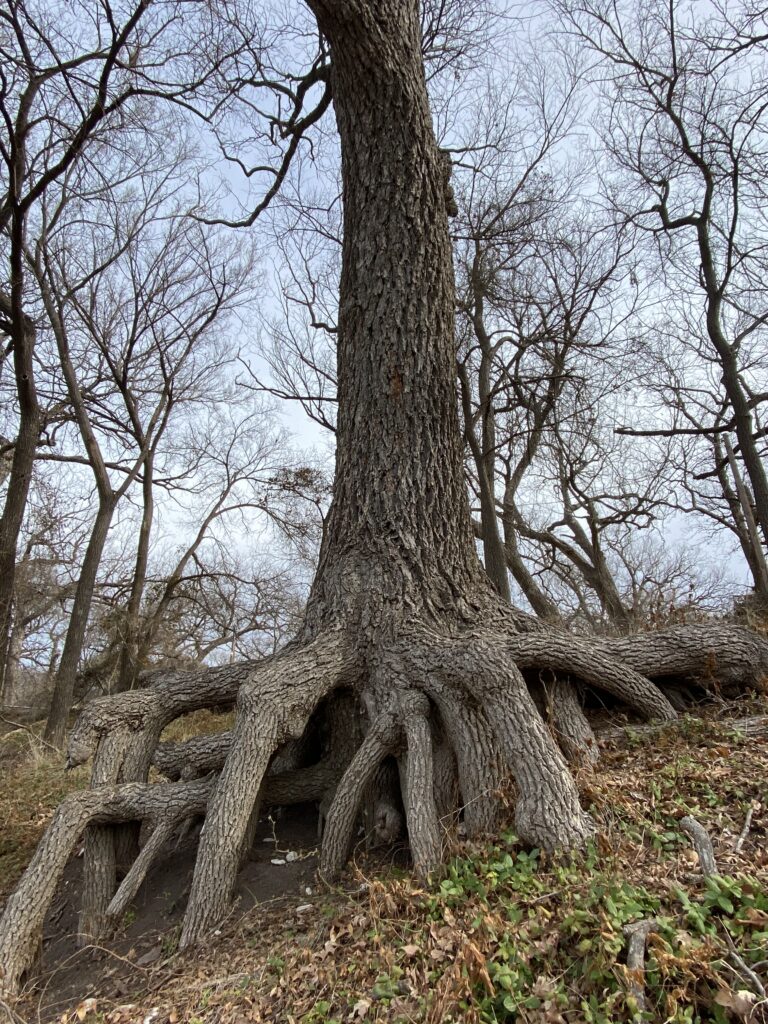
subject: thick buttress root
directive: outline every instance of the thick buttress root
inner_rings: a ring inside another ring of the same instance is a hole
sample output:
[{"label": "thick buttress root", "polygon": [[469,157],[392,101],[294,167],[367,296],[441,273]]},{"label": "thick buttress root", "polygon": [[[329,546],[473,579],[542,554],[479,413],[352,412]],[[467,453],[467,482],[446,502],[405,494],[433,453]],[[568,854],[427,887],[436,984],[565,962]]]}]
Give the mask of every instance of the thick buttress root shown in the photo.
[{"label": "thick buttress root", "polygon": [[414,867],[420,877],[425,878],[437,867],[442,858],[442,845],[437,806],[435,798],[433,740],[429,722],[429,700],[419,691],[412,690],[405,693],[400,702],[406,740],[406,751],[404,755],[404,771],[405,783],[403,789],[407,825]]},{"label": "thick buttress root", "polygon": [[[576,638],[557,632],[508,633],[497,625],[452,633],[412,626],[398,630],[396,640],[361,653],[341,631],[323,633],[258,664],[161,677],[150,689],[92,702],[74,728],[68,755],[72,764],[94,755],[93,789],[69,797],[59,808],[0,922],[0,992],[13,996],[37,952],[45,914],[67,862],[83,832],[86,836],[81,939],[88,942],[103,936],[131,903],[153,862],[191,817],[206,815],[180,944],[190,946],[217,925],[225,915],[258,809],[266,804],[318,801],[325,816],[319,870],[326,879],[338,875],[351,851],[362,813],[382,773],[398,782],[415,871],[424,878],[442,861],[447,830],[461,818],[468,835],[492,831],[504,778],[511,774],[516,784],[516,828],[522,840],[548,850],[581,846],[593,831],[564,758],[593,761],[597,750],[570,679],[607,691],[646,719],[674,719],[675,710],[651,676],[717,679],[756,681],[767,673],[768,644],[744,630],[690,626],[660,635],[657,661],[653,661],[654,635],[612,640]],[[171,745],[158,743],[163,727],[187,711],[237,701],[237,717],[232,732]],[[134,842],[141,821],[145,838],[118,887],[117,866]],[[520,670],[537,673],[545,696],[540,714]],[[148,783],[151,764],[173,782]],[[399,814],[391,800],[385,804],[386,830]],[[312,735],[310,762],[296,754]]]},{"label": "thick buttress root", "polygon": [[193,944],[220,922],[227,910],[243,855],[246,836],[272,756],[281,744],[288,740],[301,738],[311,715],[322,698],[337,687],[354,681],[356,661],[339,637],[333,642],[322,639],[287,652],[277,660],[268,675],[260,674],[243,686],[238,694],[237,713],[231,748],[209,803],[195,867],[191,892],[180,940],[181,949]]}]

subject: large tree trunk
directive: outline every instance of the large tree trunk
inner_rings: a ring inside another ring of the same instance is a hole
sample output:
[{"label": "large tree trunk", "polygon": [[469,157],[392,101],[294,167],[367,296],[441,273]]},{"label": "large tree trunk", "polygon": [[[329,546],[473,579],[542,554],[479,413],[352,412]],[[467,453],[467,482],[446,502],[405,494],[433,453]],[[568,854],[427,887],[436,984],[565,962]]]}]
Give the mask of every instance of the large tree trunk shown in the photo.
[{"label": "large tree trunk", "polygon": [[[463,475],[455,392],[454,287],[443,178],[433,133],[421,60],[417,4],[411,0],[387,0],[379,4],[308,1],[332,47],[334,108],[341,141],[344,206],[344,235],[338,330],[338,394],[337,461],[333,504],[327,522],[325,543],[310,603],[309,622],[318,624],[353,610],[350,605],[379,603],[381,608],[409,606],[409,614],[473,616],[489,599],[489,589],[475,554]],[[369,633],[374,623],[368,610],[363,628]]]},{"label": "large tree trunk", "polygon": [[[464,478],[455,386],[454,291],[444,172],[433,133],[421,57],[419,10],[417,0],[386,0],[377,4],[308,0],[331,47],[334,107],[341,141],[344,206],[344,234],[338,329],[338,397],[337,456],[334,495],[301,641],[341,626],[357,653],[361,699],[370,720],[370,731],[329,809],[323,864],[337,867],[346,854],[356,809],[384,756],[400,752],[408,791],[404,795],[410,837],[422,872],[434,867],[436,821],[431,778],[423,778],[414,765],[427,765],[424,736],[432,706],[437,709],[456,750],[464,803],[487,803],[488,773],[475,770],[502,761],[514,768],[519,788],[518,828],[529,839],[547,846],[579,844],[589,831],[573,782],[519,675],[501,654],[470,631],[494,624],[513,630],[513,612],[495,593],[476,556]],[[248,751],[257,728],[279,743],[281,727],[271,716],[246,725],[241,705],[232,750],[212,803],[200,850],[182,944],[193,942],[221,916],[234,881],[234,870],[222,871],[222,848],[231,851],[226,862],[235,865],[251,808],[235,808],[234,792],[246,784],[255,797],[254,773],[264,773],[264,745],[230,773],[237,746]],[[470,707],[481,695],[486,705],[482,713]],[[476,675],[476,692],[471,699],[466,689]]]},{"label": "large tree trunk", "polygon": [[[86,707],[69,739],[70,764],[94,756],[94,791],[68,803],[55,819],[0,923],[1,989],[13,993],[28,962],[52,889],[81,830],[86,828],[84,931],[92,937],[130,897],[175,824],[206,802],[206,814],[180,944],[191,945],[222,920],[260,808],[277,794],[318,799],[326,812],[320,860],[322,874],[332,876],[345,862],[363,806],[374,801],[374,821],[393,837],[401,804],[415,868],[424,877],[438,863],[442,848],[441,823],[452,805],[470,834],[493,828],[500,785],[509,772],[515,777],[516,829],[523,840],[546,849],[581,846],[592,831],[564,757],[528,691],[522,670],[558,684],[548,690],[554,728],[569,750],[590,745],[591,735],[569,690],[568,675],[607,691],[646,717],[674,718],[674,710],[655,684],[654,638],[591,641],[542,626],[502,601],[477,559],[463,475],[454,379],[453,286],[444,175],[432,130],[421,58],[418,0],[307,0],[331,48],[334,103],[342,147],[345,213],[338,342],[339,413],[336,483],[320,560],[302,631],[284,650],[260,663],[161,677],[147,688],[95,701]],[[753,634],[702,630],[663,637],[658,674],[708,674],[724,650],[726,668],[741,677],[758,677],[768,665],[768,645]],[[213,743],[157,750],[161,729],[185,711],[236,701],[237,713],[232,734]],[[155,829],[116,892],[114,822],[142,819]],[[325,737],[317,765],[294,764],[286,755],[308,735]],[[153,756],[159,768],[185,780],[164,788],[146,781]],[[345,728],[332,727],[331,708],[341,706]],[[220,770],[201,787],[195,773]],[[400,801],[383,787],[400,784]]]}]

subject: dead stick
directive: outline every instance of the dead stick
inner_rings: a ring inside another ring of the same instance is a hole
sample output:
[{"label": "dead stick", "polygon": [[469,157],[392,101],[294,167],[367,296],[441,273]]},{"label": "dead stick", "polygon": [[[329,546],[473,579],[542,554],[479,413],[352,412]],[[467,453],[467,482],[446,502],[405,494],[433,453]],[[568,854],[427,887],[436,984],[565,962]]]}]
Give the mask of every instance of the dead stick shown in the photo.
[{"label": "dead stick", "polygon": [[731,936],[725,928],[724,933],[727,944],[729,947],[729,956],[738,971],[752,986],[753,991],[762,999],[766,999],[766,991],[761,980],[755,971],[747,965],[739,953]]},{"label": "dead stick", "polygon": [[741,850],[745,840],[749,832],[753,815],[755,808],[755,802],[751,802],[747,812],[743,828],[738,838],[734,844],[734,853],[738,854]]},{"label": "dead stick", "polygon": [[702,872],[706,876],[717,874],[717,870],[713,846],[706,829],[693,816],[686,816],[680,819],[680,826],[690,837],[695,850],[698,856]]},{"label": "dead stick", "polygon": [[656,922],[650,919],[645,919],[625,926],[623,930],[625,935],[628,939],[627,964],[629,971],[629,990],[635,1001],[638,1013],[643,1013],[646,1009],[646,1002],[644,981],[646,946],[648,936],[659,929]]}]

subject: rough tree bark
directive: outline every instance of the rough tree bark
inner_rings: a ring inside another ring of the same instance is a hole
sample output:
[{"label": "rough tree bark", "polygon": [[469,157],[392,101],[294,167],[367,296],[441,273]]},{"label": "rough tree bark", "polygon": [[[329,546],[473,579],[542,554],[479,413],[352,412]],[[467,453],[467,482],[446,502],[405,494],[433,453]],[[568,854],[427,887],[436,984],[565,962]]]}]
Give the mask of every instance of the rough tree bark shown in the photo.
[{"label": "rough tree bark", "polygon": [[12,626],[12,614],[18,541],[25,512],[42,420],[35,380],[34,355],[36,333],[34,324],[23,310],[23,272],[22,268],[24,237],[23,217],[15,210],[11,225],[11,290],[8,296],[0,291],[0,332],[9,336],[12,344],[14,373],[18,402],[18,429],[0,522],[0,699],[5,689],[4,677]]},{"label": "rough tree bark", "polygon": [[[224,917],[258,808],[277,791],[318,798],[321,782],[310,764],[274,774],[276,752],[317,728],[332,695],[342,690],[363,736],[357,747],[334,759],[338,729],[324,729],[319,765],[332,765],[323,805],[328,807],[319,860],[325,876],[340,870],[353,840],[359,813],[384,765],[397,758],[406,827],[417,872],[426,875],[440,862],[441,825],[455,791],[468,833],[492,829],[499,784],[510,771],[516,784],[516,827],[522,839],[547,849],[579,847],[593,830],[556,739],[529,694],[522,669],[572,678],[605,690],[647,718],[674,718],[675,712],[652,675],[707,675],[724,658],[728,671],[750,680],[766,673],[768,645],[746,630],[683,631],[622,641],[580,638],[541,624],[508,606],[495,591],[476,556],[464,479],[454,380],[453,285],[444,175],[433,133],[421,58],[418,0],[306,0],[331,48],[333,97],[342,150],[344,233],[338,336],[339,413],[336,482],[319,563],[301,634],[279,654],[260,663],[161,677],[142,690],[97,700],[86,707],[70,738],[69,761],[78,764],[94,754],[98,787],[62,806],[0,923],[1,990],[14,993],[39,937],[45,903],[80,830],[90,829],[85,861],[88,934],[98,931],[136,887],[174,824],[206,802],[206,814],[181,940],[182,948],[196,942]],[[237,701],[236,722],[228,738],[196,746],[197,771],[220,770],[220,775],[159,785],[146,783],[152,757],[172,778],[182,774],[179,749],[157,748],[163,726],[188,710]],[[117,893],[110,831],[118,820],[147,820],[155,830]],[[19,911],[40,886],[33,915]]]}]

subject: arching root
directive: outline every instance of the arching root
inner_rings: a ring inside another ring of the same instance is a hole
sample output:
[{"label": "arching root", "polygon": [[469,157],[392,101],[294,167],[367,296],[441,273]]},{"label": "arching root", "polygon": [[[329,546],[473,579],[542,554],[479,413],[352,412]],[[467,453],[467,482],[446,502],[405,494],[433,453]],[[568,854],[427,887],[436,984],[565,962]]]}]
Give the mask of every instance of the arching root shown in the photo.
[{"label": "arching root", "polygon": [[[128,760],[137,771],[145,760],[147,768],[153,753],[152,736],[180,716],[204,708],[233,706],[240,688],[254,673],[265,670],[274,659],[269,658],[259,662],[249,662],[234,666],[159,674],[156,683],[151,675],[143,680],[148,688],[117,695],[98,698],[87,704],[74,726],[67,743],[67,763],[71,767],[84,763],[98,752],[101,759],[116,762],[118,772]],[[146,743],[135,742],[146,736]],[[129,756],[127,741],[132,748]]]},{"label": "arching root", "polygon": [[233,746],[209,804],[196,862],[189,905],[180,941],[180,947],[184,948],[220,921],[227,909],[242,856],[245,837],[269,763],[282,738],[284,727],[279,709],[248,689],[238,698],[238,718],[233,737]]},{"label": "arching root", "polygon": [[156,822],[175,820],[204,810],[212,785],[211,779],[194,782],[151,785],[135,783],[72,794],[64,800],[57,810],[17,888],[7,902],[0,925],[0,962],[2,969],[0,992],[6,996],[16,994],[22,975],[32,962],[41,937],[44,916],[80,835],[89,823],[107,824],[134,820]]},{"label": "arching root", "polygon": [[569,674],[614,696],[647,719],[670,720],[676,718],[676,712],[661,690],[646,676],[635,670],[630,662],[625,662],[614,656],[612,645],[566,634],[543,632],[497,640],[506,648],[509,659],[520,669],[534,668]]},{"label": "arching root", "polygon": [[674,677],[729,689],[735,687],[740,692],[751,686],[760,687],[768,683],[768,644],[763,636],[742,626],[703,623],[680,626],[656,632],[641,633],[615,638],[594,638],[595,647],[603,650],[613,659],[652,679],[662,677]]},{"label": "arching root", "polygon": [[[508,662],[503,644],[478,634],[452,638],[425,632],[410,632],[396,648],[383,653],[374,678],[377,690],[398,701],[394,709],[380,714],[338,787],[330,812],[321,854],[321,867],[326,877],[333,877],[345,862],[364,790],[382,760],[393,752],[393,743],[401,744],[400,759],[403,769],[403,797],[414,865],[421,876],[429,873],[441,860],[442,849],[434,782],[433,734],[429,720],[436,707],[448,738],[454,743],[465,816],[472,807],[490,808],[496,801],[496,790],[488,787],[506,771],[514,776],[518,794],[516,825],[522,839],[546,849],[581,846],[591,831],[591,823],[579,804],[576,788],[563,757],[533,703],[520,672]],[[498,769],[482,776],[473,768],[477,763]],[[472,750],[467,745],[467,736],[472,736]]]},{"label": "arching root", "polygon": [[247,830],[272,756],[280,744],[291,738],[299,739],[319,702],[336,687],[354,682],[358,666],[357,660],[340,638],[331,634],[304,646],[287,649],[240,689],[230,752],[209,803],[197,857],[189,901],[180,939],[180,949],[192,945],[222,919],[228,907],[243,853]]},{"label": "arching root", "polygon": [[180,742],[167,742],[159,744],[152,757],[152,764],[167,778],[172,781],[178,779],[201,776],[212,771],[218,772],[222,769],[232,744],[232,731],[226,731],[215,735],[196,737]]},{"label": "arching root", "polygon": [[429,702],[425,695],[415,691],[408,691],[400,698],[400,707],[404,725],[406,748],[404,756],[404,799],[407,826],[415,870],[421,878],[425,878],[435,869],[442,859],[442,847],[434,789],[433,743],[429,722]]},{"label": "arching root", "polygon": [[335,878],[346,861],[352,844],[358,813],[367,788],[384,759],[395,751],[401,735],[400,727],[394,714],[385,712],[375,719],[339,783],[327,814],[320,855],[320,874],[327,879]]},{"label": "arching root", "polygon": [[[156,692],[131,693],[90,708],[74,731],[69,761],[77,761],[95,748],[94,777],[98,787],[71,796],[60,805],[19,885],[7,903],[0,924],[0,994],[15,995],[24,972],[34,960],[46,911],[66,864],[80,836],[86,832],[83,922],[86,941],[104,932],[134,896],[153,861],[176,826],[188,818],[206,813],[216,777],[176,783],[115,782],[126,771],[146,774],[162,727],[181,713],[232,697],[232,686],[217,669],[213,684],[196,674],[166,679]],[[242,686],[242,669],[237,672],[242,711],[233,734],[236,740],[226,779],[236,779],[233,788],[218,787],[208,834],[227,829],[225,843],[201,844],[196,879],[213,865],[214,884],[206,884],[205,893],[218,898],[218,903],[190,899],[188,922],[201,921],[205,931],[211,910],[225,905],[238,868],[241,846],[263,777],[275,750],[284,740],[301,735],[314,706],[336,685],[350,685],[356,681],[357,661],[336,633],[300,648],[286,648],[280,656],[248,668],[249,685]],[[143,821],[153,829],[117,892],[115,865],[116,830]],[[283,796],[301,782],[300,772],[287,772],[273,779],[276,794]],[[190,698],[190,677],[202,685]],[[230,808],[236,817],[234,829],[228,830]],[[327,764],[322,775],[328,780]]]},{"label": "arching root", "polygon": [[[438,705],[448,734],[461,729],[461,722],[477,718],[477,709],[482,705],[484,721],[490,726],[482,738],[485,762],[498,764],[514,777],[517,790],[516,828],[523,840],[546,849],[581,846],[591,831],[591,823],[580,807],[576,787],[560,752],[535,706],[520,672],[507,658],[505,646],[495,637],[473,632],[453,639],[431,634],[410,635],[404,648],[403,659],[410,677],[419,680],[428,696]],[[461,779],[462,798],[469,808],[487,786],[487,780],[469,780]]]},{"label": "arching root", "polygon": [[507,662],[502,649],[492,642],[477,640],[474,646],[486,667],[483,680],[483,688],[488,713],[501,744],[502,753],[516,782],[518,795],[515,816],[516,830],[523,841],[546,850],[579,848],[593,831],[589,817],[582,811],[574,781],[558,747],[534,705],[522,676],[516,666]]},{"label": "arching root", "polygon": [[543,683],[545,698],[545,713],[554,730],[557,741],[569,764],[577,767],[595,765],[599,759],[599,750],[595,734],[583,710],[576,688],[569,680],[554,676],[551,681]]},{"label": "arching root", "polygon": [[[151,761],[163,728],[180,715],[206,707],[232,705],[239,688],[255,667],[251,663],[230,668],[165,673],[150,688],[95,700],[88,704],[76,722],[68,740],[67,761],[69,768],[82,763],[93,755],[92,788],[128,782],[146,782]],[[133,825],[109,826],[93,824],[86,833],[83,869],[84,884],[78,931],[78,945],[86,945],[101,938],[109,928],[108,908],[115,890],[117,863],[136,856],[136,830]]]},{"label": "arching root", "polygon": [[463,811],[465,832],[469,837],[492,833],[495,827],[498,814],[498,792],[504,781],[506,770],[484,708],[471,694],[466,694],[446,686],[434,685],[436,681],[427,676],[421,680],[424,689],[439,711],[447,741],[456,761],[459,803]]}]

